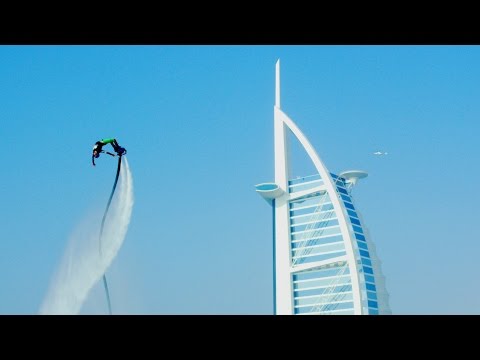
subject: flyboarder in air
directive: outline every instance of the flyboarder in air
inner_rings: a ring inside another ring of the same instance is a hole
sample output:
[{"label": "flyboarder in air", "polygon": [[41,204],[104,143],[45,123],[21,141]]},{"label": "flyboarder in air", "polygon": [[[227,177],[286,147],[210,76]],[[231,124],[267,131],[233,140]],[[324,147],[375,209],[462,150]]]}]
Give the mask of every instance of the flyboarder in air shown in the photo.
[{"label": "flyboarder in air", "polygon": [[102,150],[103,146],[110,143],[117,154],[119,156],[126,154],[126,149],[120,146],[117,142],[115,138],[111,138],[109,139],[103,139],[99,141],[96,142],[93,148],[92,161],[93,166],[95,166],[95,162],[94,159],[99,157],[101,152],[102,153],[106,153],[112,156],[116,156],[115,154]]}]

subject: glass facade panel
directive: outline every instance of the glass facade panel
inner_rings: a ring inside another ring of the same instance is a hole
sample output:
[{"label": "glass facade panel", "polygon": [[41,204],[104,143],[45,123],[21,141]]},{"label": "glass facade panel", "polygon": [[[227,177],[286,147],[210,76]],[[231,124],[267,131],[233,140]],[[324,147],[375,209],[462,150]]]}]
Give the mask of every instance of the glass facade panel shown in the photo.
[{"label": "glass facade panel", "polygon": [[346,255],[346,251],[342,251],[340,252],[336,252],[327,254],[313,255],[308,255],[295,258],[292,259],[294,265],[297,265],[309,263],[320,261],[322,261],[341,256]]},{"label": "glass facade panel", "polygon": [[302,183],[291,185],[289,187],[289,192],[292,193],[300,191],[302,191],[315,188],[316,187],[324,184],[325,183],[321,180],[315,180],[313,181]]},{"label": "glass facade panel", "polygon": [[343,266],[338,266],[334,267],[327,267],[319,269],[305,271],[293,274],[292,278],[294,282],[320,278],[336,276],[341,273],[346,274],[350,274],[349,270],[348,265],[345,270]]},{"label": "glass facade panel", "polygon": [[291,226],[291,230],[292,234],[302,231],[312,230],[316,229],[319,230],[323,228],[335,226],[339,224],[338,219],[334,218],[336,219],[331,219],[324,221],[316,221],[314,220],[308,223],[307,223]]},{"label": "glass facade panel", "polygon": [[360,255],[364,257],[368,258],[370,257],[368,251],[363,250],[359,250]]},{"label": "glass facade panel", "polygon": [[[318,296],[313,296],[315,297],[300,298],[302,299],[295,300],[294,305],[296,306],[313,305],[318,304],[319,300],[320,300]],[[343,294],[342,299],[343,301],[353,300],[353,296],[352,292],[347,292]],[[327,295],[325,296],[329,296],[331,295]]]},{"label": "glass facade panel", "polygon": [[359,233],[363,234],[363,230],[362,228],[358,226],[352,225],[353,231]]},{"label": "glass facade panel", "polygon": [[341,276],[324,278],[300,282],[295,284],[294,288],[297,290],[307,289],[311,288],[320,287],[331,286],[332,284],[341,285],[350,284],[351,282],[350,276],[346,275]]},{"label": "glass facade panel", "polygon": [[340,235],[333,235],[335,236],[330,236],[321,238],[317,238],[303,241],[293,242],[292,245],[292,249],[295,249],[299,247],[312,246],[331,243],[339,242],[343,242],[343,237]]},{"label": "glass facade panel", "polygon": [[292,240],[294,241],[299,240],[303,240],[309,238],[316,238],[321,236],[336,235],[341,233],[340,230],[339,226],[333,226],[335,227],[321,229],[307,230],[308,231],[299,232],[296,234],[292,234]]},{"label": "glass facade panel", "polygon": [[344,202],[344,205],[348,208],[354,210],[354,206],[351,204],[347,202]]},{"label": "glass facade panel", "polygon": [[325,291],[328,290],[330,294],[347,292],[352,290],[351,285],[345,285],[343,286],[337,286],[332,288],[328,287],[320,288],[305,290],[295,290],[294,293],[295,298],[303,297],[306,296],[323,295],[327,292]]},{"label": "glass facade panel", "polygon": [[294,311],[305,312],[311,312],[322,313],[326,311],[336,311],[348,309],[353,309],[353,303],[351,297],[351,293],[346,293],[339,296],[323,297],[314,297],[310,305],[303,305],[295,306]]},{"label": "glass facade panel", "polygon": [[313,174],[315,175],[311,175],[303,177],[299,177],[294,179],[290,179],[288,182],[289,185],[299,184],[299,183],[316,180],[320,180],[321,178],[319,174]]},{"label": "glass facade panel", "polygon": [[358,216],[356,212],[352,210],[347,209],[347,213],[350,214],[348,215],[356,218],[358,218]]},{"label": "glass facade panel", "polygon": [[337,242],[339,243],[334,243],[330,244],[317,246],[313,247],[306,247],[298,248],[293,251],[292,252],[292,256],[295,257],[302,257],[304,256],[316,254],[336,251],[340,251],[345,249],[344,244],[343,242]]},{"label": "glass facade panel", "polygon": [[373,276],[373,271],[371,267],[365,266],[363,266],[363,268],[364,272],[368,274],[372,274]]},{"label": "glass facade panel", "polygon": [[355,225],[361,226],[361,225],[360,221],[354,218],[350,218],[350,222],[351,220],[352,224],[357,224]]},{"label": "glass facade panel", "polygon": [[305,213],[299,216],[291,217],[291,224],[293,225],[297,225],[311,222],[315,220],[325,220],[329,219],[337,217],[336,216],[335,212],[330,209],[326,211],[320,211],[315,213],[309,212],[311,213]]},{"label": "glass facade panel", "polygon": [[366,241],[366,240],[365,236],[361,234],[355,233],[355,235],[356,239],[357,239],[361,240]]},{"label": "glass facade panel", "polygon": [[309,206],[318,206],[318,205],[326,203],[331,202],[329,197],[327,193],[323,193],[323,194],[316,195],[314,196],[304,197],[300,199],[290,201],[290,210]]},{"label": "glass facade panel", "polygon": [[335,302],[324,304],[319,304],[316,306],[310,306],[295,308],[295,312],[299,314],[311,313],[316,312],[333,312],[339,310],[353,309],[353,302],[348,301],[346,302]]},{"label": "glass facade panel", "polygon": [[[365,265],[372,266],[372,263],[370,259],[364,258],[362,256],[361,260],[363,265]],[[372,280],[371,282],[373,282]]]},{"label": "glass facade panel", "polygon": [[357,242],[358,247],[365,250],[368,250],[367,244],[363,242]]},{"label": "glass facade panel", "polygon": [[[307,214],[311,214],[315,211],[317,210],[319,203],[306,207],[299,207],[292,210],[291,208],[290,212],[290,216],[293,217],[299,216],[301,215],[305,216]],[[333,204],[331,203],[323,203],[323,204],[318,211],[321,212],[325,212],[329,210],[333,210]]]},{"label": "glass facade panel", "polygon": [[344,310],[339,310],[321,313],[319,312],[314,312],[306,314],[297,314],[300,315],[354,315],[353,307],[352,309]]},{"label": "glass facade panel", "polygon": [[377,300],[377,296],[375,292],[372,292],[368,291],[367,294],[367,298],[370,300]]}]

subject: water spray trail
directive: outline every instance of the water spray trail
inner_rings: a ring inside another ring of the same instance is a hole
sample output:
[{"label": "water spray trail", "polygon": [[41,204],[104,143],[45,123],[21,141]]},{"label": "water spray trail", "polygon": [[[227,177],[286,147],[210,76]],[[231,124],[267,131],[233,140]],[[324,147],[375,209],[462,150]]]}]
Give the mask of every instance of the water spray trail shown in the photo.
[{"label": "water spray trail", "polygon": [[102,255],[100,257],[98,239],[99,217],[91,215],[80,224],[70,236],[69,242],[61,263],[51,282],[49,290],[39,310],[39,314],[78,314],[91,289],[103,276],[117,254],[123,242],[128,229],[134,202],[132,176],[127,159],[125,158],[121,169],[117,194],[113,200],[109,211],[109,215],[105,222],[104,230],[102,236]]}]

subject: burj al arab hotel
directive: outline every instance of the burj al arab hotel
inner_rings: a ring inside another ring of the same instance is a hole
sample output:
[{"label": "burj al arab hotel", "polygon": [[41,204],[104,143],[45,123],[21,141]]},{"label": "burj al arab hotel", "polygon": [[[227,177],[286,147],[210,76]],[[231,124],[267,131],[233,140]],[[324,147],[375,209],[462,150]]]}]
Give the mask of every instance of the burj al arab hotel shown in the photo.
[{"label": "burj al arab hotel", "polygon": [[[280,60],[276,64],[274,119],[274,138],[275,182],[256,185],[256,191],[271,205],[273,217],[273,276],[274,314],[283,315],[372,315],[391,314],[384,278],[381,271],[381,265],[361,215],[358,210],[352,197],[352,190],[359,180],[367,176],[366,171],[356,170],[343,171],[337,174],[331,173],[324,164],[307,138],[291,118],[280,107]],[[296,139],[312,165],[313,173],[292,177],[291,171],[293,159],[290,155],[290,141]]]}]

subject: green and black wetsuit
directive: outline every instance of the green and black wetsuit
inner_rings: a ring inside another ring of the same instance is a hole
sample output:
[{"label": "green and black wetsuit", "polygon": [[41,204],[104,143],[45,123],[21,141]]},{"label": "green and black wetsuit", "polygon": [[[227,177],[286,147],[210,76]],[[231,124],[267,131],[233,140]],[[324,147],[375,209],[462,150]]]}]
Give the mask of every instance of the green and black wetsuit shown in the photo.
[{"label": "green and black wetsuit", "polygon": [[109,138],[107,139],[103,139],[99,141],[96,142],[93,148],[93,152],[97,151],[97,155],[92,154],[92,162],[95,167],[94,157],[98,158],[100,153],[106,153],[112,156],[116,156],[115,155],[102,149],[104,145],[111,144],[115,152],[119,152],[118,151],[120,147],[117,142],[115,138]]}]

